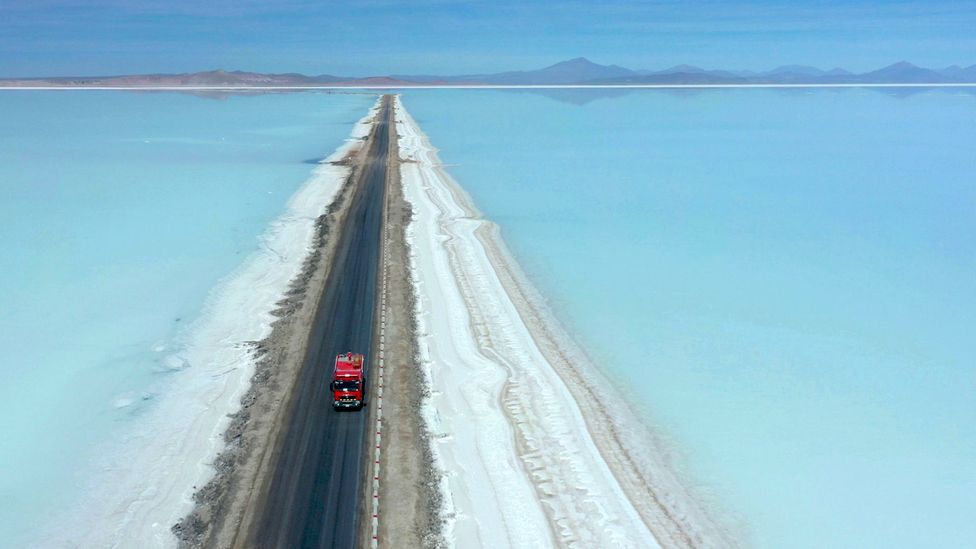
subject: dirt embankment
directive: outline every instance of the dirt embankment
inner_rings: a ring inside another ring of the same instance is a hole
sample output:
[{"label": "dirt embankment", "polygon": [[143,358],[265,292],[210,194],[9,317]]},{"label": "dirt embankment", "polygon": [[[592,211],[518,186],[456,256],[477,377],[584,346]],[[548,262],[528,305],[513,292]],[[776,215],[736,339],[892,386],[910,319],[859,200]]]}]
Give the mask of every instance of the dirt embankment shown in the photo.
[{"label": "dirt embankment", "polygon": [[[441,496],[437,485],[440,474],[434,470],[430,436],[421,415],[424,401],[429,395],[429,383],[419,365],[416,331],[416,301],[411,280],[410,251],[406,238],[406,229],[413,215],[410,205],[405,199],[400,178],[399,147],[391,146],[384,218],[383,254],[384,276],[388,282],[385,292],[386,313],[383,393],[382,446],[380,469],[378,547],[440,547],[444,545],[441,533]],[[367,533],[365,540],[372,540],[370,522],[365,520]],[[376,410],[372,407],[370,425],[374,425]],[[396,132],[395,125],[391,125],[391,132]],[[393,134],[390,143],[397,143]]]}]

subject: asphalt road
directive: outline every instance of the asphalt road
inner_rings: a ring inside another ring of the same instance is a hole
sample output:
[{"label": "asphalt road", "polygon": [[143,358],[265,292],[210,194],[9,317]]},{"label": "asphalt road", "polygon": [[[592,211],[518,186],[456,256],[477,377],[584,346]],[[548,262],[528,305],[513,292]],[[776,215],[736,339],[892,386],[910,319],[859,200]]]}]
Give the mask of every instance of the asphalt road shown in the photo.
[{"label": "asphalt road", "polygon": [[[391,101],[385,100],[368,155],[369,159],[340,235],[334,265],[327,281],[312,330],[308,351],[286,417],[286,428],[279,439],[270,484],[247,544],[254,547],[283,548],[355,547],[359,540],[365,466],[367,410],[340,412],[333,411],[329,386],[335,355],[348,351],[366,354],[368,366],[372,361],[377,278],[380,265],[381,228],[392,115]],[[373,387],[368,382],[369,398]]]}]

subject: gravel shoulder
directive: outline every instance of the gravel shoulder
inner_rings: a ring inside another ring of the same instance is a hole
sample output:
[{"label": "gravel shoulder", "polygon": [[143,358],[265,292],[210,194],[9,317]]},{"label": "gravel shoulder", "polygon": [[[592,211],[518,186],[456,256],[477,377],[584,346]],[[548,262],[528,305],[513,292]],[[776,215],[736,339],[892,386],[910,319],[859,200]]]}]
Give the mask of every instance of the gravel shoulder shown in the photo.
[{"label": "gravel shoulder", "polygon": [[[400,172],[399,150],[394,145],[391,149],[390,168],[386,199],[384,247],[384,267],[388,285],[386,292],[386,332],[382,432],[383,449],[380,459],[380,491],[378,543],[379,547],[438,547],[443,545],[441,534],[439,475],[434,469],[430,436],[422,416],[422,405],[429,396],[429,382],[420,365],[416,333],[416,303],[410,271],[410,252],[405,232],[413,214],[410,205],[404,198]],[[376,407],[371,407],[371,426],[375,420]]]}]

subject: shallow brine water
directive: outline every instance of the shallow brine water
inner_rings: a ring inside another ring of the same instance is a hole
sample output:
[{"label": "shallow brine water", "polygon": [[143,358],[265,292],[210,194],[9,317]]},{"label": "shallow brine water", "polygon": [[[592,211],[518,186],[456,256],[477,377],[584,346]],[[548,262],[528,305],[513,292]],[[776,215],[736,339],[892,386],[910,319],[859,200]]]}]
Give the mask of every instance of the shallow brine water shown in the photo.
[{"label": "shallow brine water", "polygon": [[[898,97],[867,90],[666,92],[515,92],[449,90],[407,92],[404,102],[486,216],[498,222],[520,261],[591,355],[672,438],[700,489],[760,547],[969,546],[976,542],[976,338],[976,97],[943,90]],[[174,94],[6,92],[0,95],[0,245],[0,342],[5,354],[0,366],[0,538],[11,543],[55,517],[84,479],[93,451],[151,410],[186,333],[215,284],[238,267],[320,158],[334,150],[375,99],[372,95],[271,95],[214,100]]]},{"label": "shallow brine water", "polygon": [[308,177],[317,161],[337,148],[376,99],[374,95],[289,94],[215,99],[185,95],[99,92],[6,92],[0,93],[0,248],[0,349],[0,414],[3,424],[0,453],[0,544],[13,546],[75,506],[100,450],[152,408],[169,373],[185,365],[173,363],[215,284],[235,271],[260,244],[258,238],[284,209],[288,199]]},{"label": "shallow brine water", "polygon": [[517,257],[591,355],[673,439],[701,492],[758,547],[962,547],[976,543],[976,309],[976,96],[945,90],[896,95],[854,90],[754,90],[683,92],[655,90],[597,92],[409,91],[403,101],[482,211],[498,223]]}]

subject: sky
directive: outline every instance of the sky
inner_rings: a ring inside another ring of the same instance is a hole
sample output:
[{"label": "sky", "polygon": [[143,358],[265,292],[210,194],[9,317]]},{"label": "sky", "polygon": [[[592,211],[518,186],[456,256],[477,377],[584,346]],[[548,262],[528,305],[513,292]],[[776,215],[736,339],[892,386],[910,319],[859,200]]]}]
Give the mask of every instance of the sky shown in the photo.
[{"label": "sky", "polygon": [[933,68],[976,64],[976,1],[913,0],[781,1],[751,0],[658,1],[410,0],[0,0],[0,77],[188,72],[217,69],[355,76],[393,74],[458,74],[533,69],[581,55],[602,64],[617,64],[636,69],[661,69],[678,64],[692,64],[709,68],[761,70],[785,64],[805,64],[828,68],[839,66],[856,71],[871,70],[902,60]]}]

